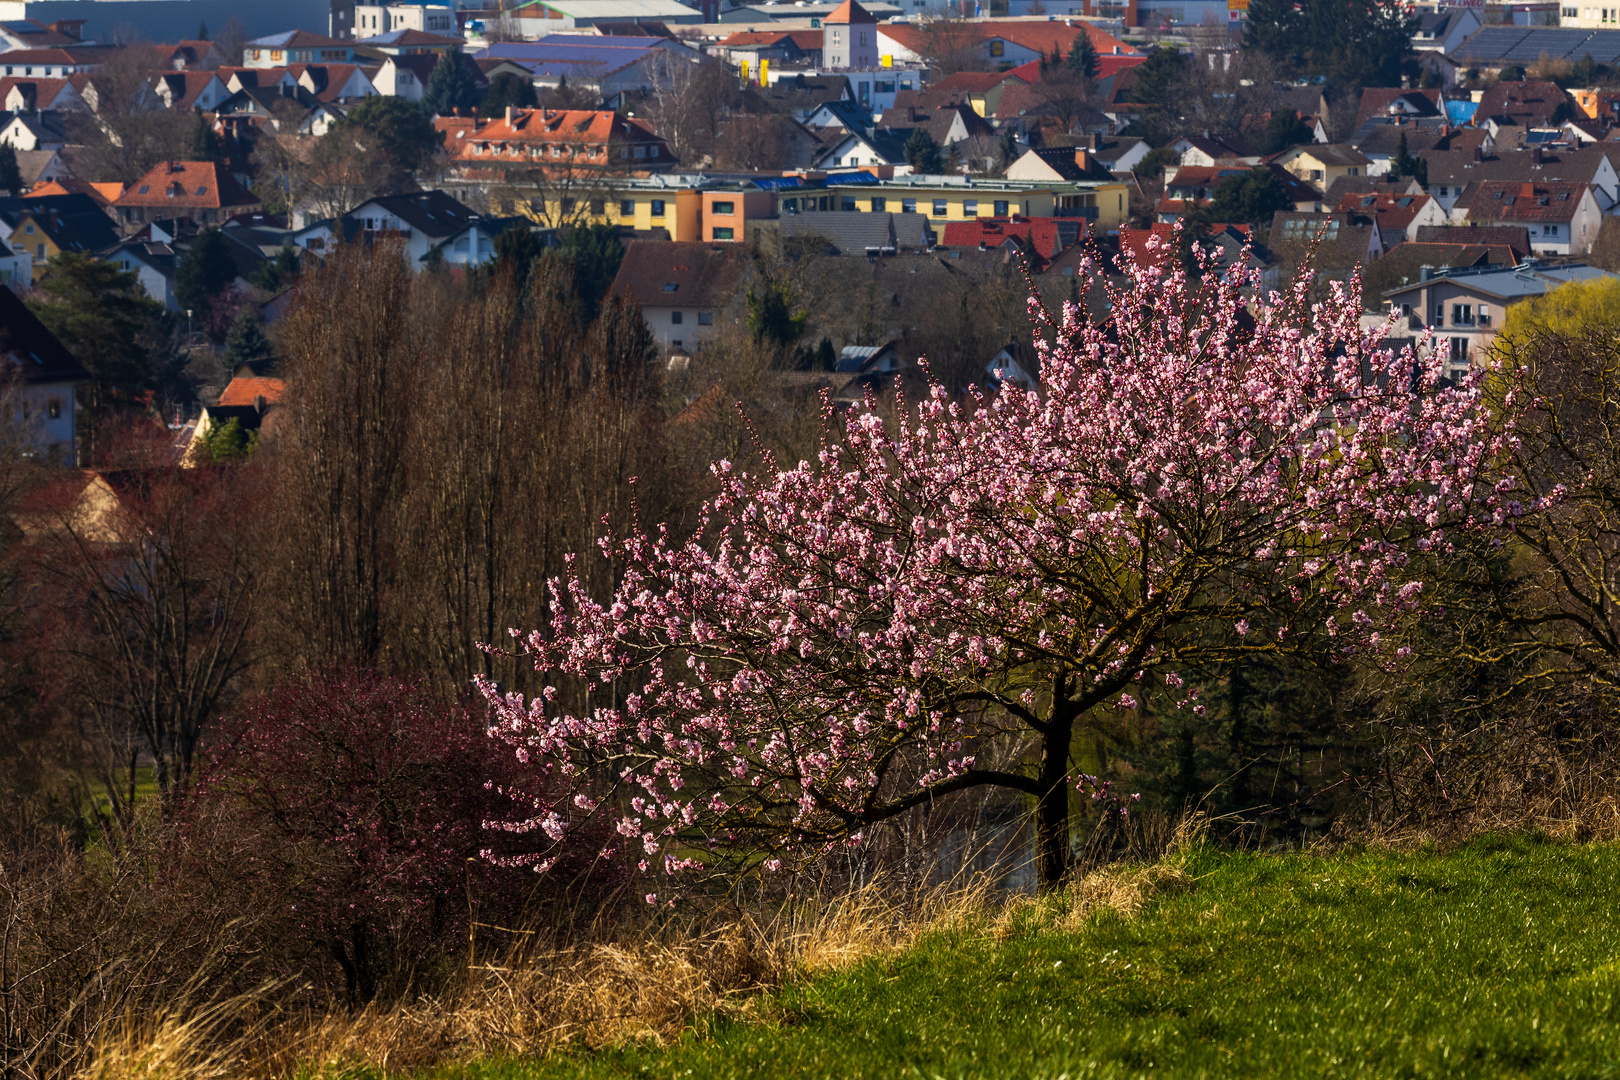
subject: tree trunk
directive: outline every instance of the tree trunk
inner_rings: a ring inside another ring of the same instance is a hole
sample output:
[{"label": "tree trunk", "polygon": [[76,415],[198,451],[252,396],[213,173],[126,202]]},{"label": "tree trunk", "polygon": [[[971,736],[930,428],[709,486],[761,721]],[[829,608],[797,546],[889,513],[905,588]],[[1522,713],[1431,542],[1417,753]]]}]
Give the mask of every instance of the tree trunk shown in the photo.
[{"label": "tree trunk", "polygon": [[1062,701],[1060,686],[1043,743],[1043,753],[1039,775],[1039,791],[1036,816],[1039,885],[1042,892],[1048,892],[1062,886],[1070,865],[1069,806],[1069,760],[1074,718],[1066,702]]}]

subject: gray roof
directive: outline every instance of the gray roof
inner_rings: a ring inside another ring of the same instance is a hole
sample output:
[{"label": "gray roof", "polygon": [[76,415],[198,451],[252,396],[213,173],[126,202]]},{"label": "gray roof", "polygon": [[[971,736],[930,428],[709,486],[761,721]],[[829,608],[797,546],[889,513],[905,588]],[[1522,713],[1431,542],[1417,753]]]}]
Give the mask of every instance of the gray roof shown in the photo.
[{"label": "gray roof", "polygon": [[823,237],[832,249],[843,255],[864,255],[869,251],[926,250],[932,246],[933,239],[926,214],[884,211],[834,211],[783,215],[779,222],[782,237]]},{"label": "gray roof", "polygon": [[1538,164],[1531,149],[1522,148],[1485,155],[1477,162],[1473,154],[1459,151],[1434,151],[1423,154],[1427,167],[1430,185],[1466,186],[1471,181],[1532,181],[1537,183],[1592,182],[1600,165],[1600,159],[1607,157],[1612,164],[1620,160],[1620,145],[1602,144],[1578,149],[1563,147],[1544,147]]},{"label": "gray roof", "polygon": [[1606,278],[1620,278],[1617,274],[1584,264],[1556,266],[1542,266],[1530,262],[1515,268],[1498,268],[1455,271],[1437,275],[1429,282],[1414,283],[1384,294],[1393,295],[1421,288],[1438,280],[1464,282],[1472,290],[1505,300],[1515,300],[1541,295],[1563,284]]},{"label": "gray roof", "polygon": [[1597,63],[1612,64],[1620,59],[1620,30],[1598,30],[1496,25],[1485,27],[1471,36],[1453,51],[1451,59],[1461,62],[1513,63],[1534,64],[1542,58],[1578,61],[1589,54]]}]

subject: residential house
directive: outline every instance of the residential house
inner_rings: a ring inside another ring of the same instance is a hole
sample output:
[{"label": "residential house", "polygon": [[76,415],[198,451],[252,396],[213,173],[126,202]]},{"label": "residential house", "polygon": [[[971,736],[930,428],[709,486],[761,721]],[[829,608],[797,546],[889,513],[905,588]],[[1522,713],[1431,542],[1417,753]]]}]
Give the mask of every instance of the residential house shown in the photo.
[{"label": "residential house", "polygon": [[1529,258],[1533,252],[1527,227],[1511,228],[1500,224],[1483,226],[1458,225],[1454,223],[1439,227],[1420,226],[1414,240],[1419,243],[1446,243],[1468,245],[1506,245],[1513,251],[1515,263]]},{"label": "residential house", "polygon": [[932,85],[929,89],[967,103],[981,116],[988,118],[997,116],[1001,100],[1006,89],[1014,85],[1029,85],[1029,81],[1013,70],[990,72],[958,72],[945,77]]},{"label": "residential house", "polygon": [[1369,87],[1362,90],[1352,128],[1359,130],[1371,121],[1377,119],[1403,121],[1412,121],[1425,118],[1444,119],[1443,95],[1439,89]]},{"label": "residential house", "polygon": [[173,70],[159,73],[153,77],[151,85],[152,94],[168,109],[179,111],[213,112],[231,96],[231,92],[213,70]]},{"label": "residential house", "polygon": [[117,242],[117,235],[112,222],[93,198],[83,194],[67,194],[34,198],[0,199],[0,224],[4,227],[6,243],[14,253],[30,255],[33,260],[33,276],[36,281],[42,276],[49,261],[62,253],[91,254]]},{"label": "residential house", "polygon": [[505,218],[475,217],[444,237],[419,260],[425,264],[440,258],[449,266],[468,267],[482,265],[493,260],[496,254],[495,245],[496,238],[509,229],[520,228],[526,230],[532,228],[528,218],[519,216]]},{"label": "residential house", "polygon": [[713,332],[719,317],[738,300],[749,261],[740,245],[632,240],[627,246],[609,294],[636,302],[655,336],[666,351],[683,352],[698,348]]},{"label": "residential house", "polygon": [[1451,7],[1418,13],[1418,24],[1412,38],[1412,47],[1421,53],[1431,51],[1446,55],[1452,53],[1466,40],[1482,28],[1479,15],[1472,9]]},{"label": "residential house", "polygon": [[1458,203],[1469,184],[1479,182],[1585,183],[1593,186],[1600,210],[1607,212],[1620,205],[1620,173],[1613,162],[1620,159],[1620,147],[1605,143],[1580,148],[1564,145],[1534,145],[1528,148],[1498,152],[1435,152],[1424,155],[1428,167],[1429,191],[1455,222],[1466,216]]},{"label": "residential house", "polygon": [[1498,122],[1529,128],[1547,126],[1553,122],[1556,115],[1573,111],[1574,106],[1569,95],[1555,83],[1549,81],[1524,80],[1499,82],[1486,88],[1479,99],[1475,119],[1476,126],[1488,118]]},{"label": "residential house", "polygon": [[1101,173],[1129,172],[1151,149],[1145,140],[1129,138],[1104,139],[1099,133],[1085,145],[1078,147],[1046,147],[1029,149],[1007,167],[1004,174],[1008,179],[1036,181],[1071,181],[1097,177]]},{"label": "residential house", "polygon": [[[349,64],[295,64],[287,67],[287,75],[291,78],[318,102],[324,105],[357,103],[380,93],[362,66]],[[386,64],[379,67],[392,67]]]},{"label": "residential house", "polygon": [[279,418],[279,404],[261,395],[252,402],[244,405],[215,404],[203,407],[193,430],[190,443],[180,460],[183,467],[196,467],[210,463],[206,441],[216,428],[223,428],[234,421],[239,431],[250,440],[264,437],[272,433]]},{"label": "residential house", "polygon": [[1292,175],[1311,184],[1323,193],[1340,176],[1360,176],[1366,174],[1371,163],[1365,155],[1347,144],[1310,144],[1291,148],[1273,156],[1269,162],[1280,166]]},{"label": "residential house", "polygon": [[896,105],[885,110],[877,125],[878,129],[901,129],[913,133],[919,128],[927,132],[937,146],[943,148],[972,139],[980,139],[990,146],[996,138],[995,128],[966,103],[922,103],[915,92],[903,92],[897,96]]},{"label": "residential house", "polygon": [[823,105],[841,101],[854,101],[853,92],[847,77],[840,75],[810,75],[797,73],[781,78],[772,79],[769,86],[754,88],[751,92],[758,94],[772,111],[785,112],[807,125],[811,116]]},{"label": "residential house", "polygon": [[1245,177],[1252,168],[1243,164],[1222,166],[1185,166],[1166,170],[1163,193],[1155,209],[1158,224],[1171,224],[1195,208],[1206,205],[1213,199],[1216,186],[1227,177]]},{"label": "residential house", "polygon": [[1179,137],[1167,144],[1168,149],[1179,156],[1179,165],[1206,168],[1231,165],[1246,165],[1252,167],[1260,164],[1263,156],[1255,146],[1242,136],[1234,134],[1230,135],[1198,137],[1186,136]]},{"label": "residential house", "polygon": [[760,71],[759,62],[765,59],[773,64],[781,62],[819,67],[822,61],[823,33],[815,30],[739,31],[728,36],[705,50],[733,66],[746,62],[750,64],[750,71]]},{"label": "residential house", "polygon": [[452,164],[465,174],[536,170],[552,176],[667,171],[676,163],[667,143],[643,120],[604,110],[509,109],[503,117],[470,127],[456,126],[453,146],[446,140]]},{"label": "residential house", "polygon": [[353,28],[356,37],[364,39],[369,35],[406,30],[431,33],[437,35],[455,35],[458,31],[456,14],[452,7],[442,4],[404,2],[392,4],[355,4]]},{"label": "residential house", "polygon": [[387,56],[380,65],[361,69],[379,95],[420,102],[424,94],[432,69],[437,63],[437,56]]},{"label": "residential house", "polygon": [[855,385],[848,387],[850,398],[863,393],[868,388],[879,390],[904,368],[898,344],[892,341],[877,345],[846,345],[839,350],[834,367],[835,373],[853,376]]},{"label": "residential house", "polygon": [[[1054,50],[1067,57],[1081,34],[1087,35],[1098,58],[1098,75],[1101,80],[1145,62],[1146,54],[1094,24],[1079,20],[987,19],[961,22],[954,31],[972,40],[972,47],[988,67],[1017,67],[1050,56]],[[929,28],[919,23],[883,23],[877,29],[881,55],[891,56],[896,64],[924,61],[933,53],[936,45]]]},{"label": "residential house", "polygon": [[170,312],[182,309],[174,290],[174,281],[182,253],[169,241],[131,239],[122,242],[101,256],[104,260],[135,276],[147,297],[161,304]]},{"label": "residential house", "polygon": [[25,187],[31,188],[39,184],[72,178],[72,171],[64,161],[59,150],[35,150],[33,151],[16,151],[19,169]]},{"label": "residential house", "polygon": [[37,183],[24,194],[24,198],[38,198],[76,194],[88,196],[103,210],[110,220],[117,221],[117,214],[112,205],[124,190],[124,185],[116,181],[95,183],[65,177],[61,179]]},{"label": "residential house", "polygon": [[[345,222],[353,222],[362,240],[396,239],[403,243],[405,256],[410,265],[419,267],[427,263],[429,251],[457,237],[466,237],[471,245],[473,234],[465,230],[478,215],[443,191],[431,190],[407,195],[376,197],[360,205],[345,216]],[[479,234],[490,239],[492,251],[493,236],[487,232]]]},{"label": "residential house", "polygon": [[1532,245],[1541,254],[1578,255],[1589,251],[1601,225],[1602,215],[1592,185],[1584,183],[1483,182],[1469,184],[1453,211],[1463,211],[1463,219],[1470,224],[1498,224],[1528,228]]},{"label": "residential house", "polygon": [[10,288],[0,288],[0,361],[20,384],[17,395],[18,420],[26,425],[31,452],[41,460],[72,465],[76,459],[77,385],[91,378],[91,374]]},{"label": "residential house", "polygon": [[0,75],[9,76],[59,78],[100,70],[105,60],[105,51],[92,48],[52,47],[11,51],[0,55]]},{"label": "residential house", "polygon": [[825,213],[805,213],[781,217],[776,225],[783,239],[807,239],[822,243],[822,254],[834,256],[882,256],[910,252],[926,252],[934,246],[935,235],[926,216],[913,212],[897,212],[884,209]]},{"label": "residential house", "polygon": [[8,112],[32,112],[42,110],[56,112],[88,112],[88,106],[70,78],[53,79],[17,77],[0,78],[0,108]]},{"label": "residential house", "polygon": [[268,406],[280,404],[285,393],[285,381],[278,377],[258,374],[250,365],[241,365],[221,393],[217,405],[225,407],[258,406],[263,410]]},{"label": "residential house", "polygon": [[1425,226],[1442,226],[1449,220],[1446,212],[1428,195],[1380,193],[1344,196],[1336,207],[1336,212],[1358,214],[1373,218],[1378,227],[1383,248],[1387,250],[1398,244],[1416,239],[1418,228]]},{"label": "residential house", "polygon": [[1543,295],[1565,283],[1618,276],[1586,265],[1545,266],[1530,262],[1511,268],[1494,267],[1425,273],[1417,281],[1388,291],[1383,295],[1391,311],[1407,319],[1413,331],[1427,327],[1438,337],[1449,375],[1460,376],[1484,359],[1509,307],[1526,299]]},{"label": "residential house", "polygon": [[201,225],[218,225],[234,214],[261,209],[258,197],[242,187],[224,167],[215,162],[176,161],[160,163],[128,188],[113,204],[125,226],[134,226],[153,220],[186,216]]},{"label": "residential house", "polygon": [[1079,243],[1086,234],[1085,219],[1051,218],[1026,218],[1016,215],[1004,219],[980,218],[970,221],[945,223],[937,246],[944,248],[1004,249],[1027,257],[1032,273],[1042,273],[1065,251]]},{"label": "residential house", "polygon": [[181,41],[174,44],[160,44],[151,46],[156,68],[180,71],[188,70],[211,71],[221,64],[232,62],[238,58],[224,54],[215,42],[201,40]]},{"label": "residential house", "polygon": [[82,28],[85,20],[79,19],[56,20],[48,24],[26,19],[0,21],[0,53],[7,53],[57,47],[71,47],[82,44]]},{"label": "residential house", "polygon": [[66,116],[61,113],[29,112],[0,114],[0,144],[9,144],[17,152],[44,150],[49,151],[59,151],[65,148],[70,142]]},{"label": "residential house", "polygon": [[816,159],[817,168],[860,168],[888,166],[893,168],[896,174],[906,174],[912,170],[906,156],[905,146],[912,133],[912,129],[882,128],[868,131],[850,131],[821,152]]},{"label": "residential house", "polygon": [[1302,266],[1309,257],[1312,268],[1321,276],[1331,280],[1349,281],[1356,271],[1381,259],[1385,251],[1380,230],[1372,217],[1351,213],[1308,213],[1283,211],[1275,214],[1267,235],[1267,248],[1292,269]]},{"label": "residential house", "polygon": [[441,56],[453,49],[459,49],[465,44],[461,38],[410,28],[400,28],[357,40],[353,43],[358,48],[373,50],[387,56],[420,56],[424,55]]},{"label": "residential house", "polygon": [[264,69],[284,67],[293,63],[354,63],[356,59],[352,43],[301,30],[293,30],[248,41],[243,50],[242,64],[247,67]]}]

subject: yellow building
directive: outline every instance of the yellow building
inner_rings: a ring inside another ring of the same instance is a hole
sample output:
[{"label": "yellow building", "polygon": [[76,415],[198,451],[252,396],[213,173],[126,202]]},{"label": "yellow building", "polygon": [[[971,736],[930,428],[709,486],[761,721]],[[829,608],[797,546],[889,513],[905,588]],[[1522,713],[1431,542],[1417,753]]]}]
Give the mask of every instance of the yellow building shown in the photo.
[{"label": "yellow building", "polygon": [[1296,146],[1276,156],[1272,161],[1297,178],[1311,184],[1324,193],[1339,178],[1366,176],[1371,160],[1347,144],[1310,144]]},{"label": "yellow building", "polygon": [[[1036,183],[948,176],[905,176],[874,183],[842,184],[830,178],[824,192],[811,189],[800,197],[815,200],[814,205],[804,205],[802,209],[917,212],[937,221],[961,221],[984,217],[1005,217],[1016,214],[1028,217],[1070,216],[1088,218],[1101,230],[1115,229],[1127,219],[1128,189],[1123,182],[1111,181],[1060,183]],[[783,193],[783,211],[792,210],[792,193]]]}]

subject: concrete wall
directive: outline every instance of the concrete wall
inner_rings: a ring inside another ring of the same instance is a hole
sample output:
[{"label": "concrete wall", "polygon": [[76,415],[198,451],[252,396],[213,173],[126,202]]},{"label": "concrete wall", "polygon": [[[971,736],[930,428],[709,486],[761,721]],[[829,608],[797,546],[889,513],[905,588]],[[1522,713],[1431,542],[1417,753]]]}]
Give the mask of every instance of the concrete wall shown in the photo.
[{"label": "concrete wall", "polygon": [[47,24],[58,19],[85,19],[84,34],[85,40],[107,41],[117,28],[132,28],[140,37],[155,42],[171,42],[194,37],[202,21],[216,35],[233,14],[242,22],[248,39],[297,28],[325,35],[329,24],[329,0],[0,0],[0,21],[28,19]]}]

